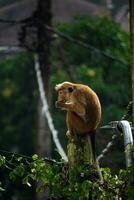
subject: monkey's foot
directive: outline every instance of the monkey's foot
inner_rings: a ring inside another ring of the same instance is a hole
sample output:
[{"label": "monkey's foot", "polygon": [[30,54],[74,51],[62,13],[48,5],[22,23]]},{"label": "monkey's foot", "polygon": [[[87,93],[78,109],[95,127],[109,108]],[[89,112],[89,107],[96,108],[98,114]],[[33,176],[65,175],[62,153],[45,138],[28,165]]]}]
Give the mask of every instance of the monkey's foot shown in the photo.
[{"label": "monkey's foot", "polygon": [[71,132],[68,130],[66,133],[66,135],[69,141],[72,142],[73,139],[72,136]]},{"label": "monkey's foot", "polygon": [[71,138],[71,134],[69,130],[66,132],[66,135],[68,139]]}]

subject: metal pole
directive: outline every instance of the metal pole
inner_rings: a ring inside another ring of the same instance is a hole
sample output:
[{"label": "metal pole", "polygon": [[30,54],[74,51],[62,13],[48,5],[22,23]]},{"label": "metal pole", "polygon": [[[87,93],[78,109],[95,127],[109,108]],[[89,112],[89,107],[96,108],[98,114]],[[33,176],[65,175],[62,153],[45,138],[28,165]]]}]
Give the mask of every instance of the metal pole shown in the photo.
[{"label": "metal pole", "polygon": [[118,121],[117,128],[118,131],[123,133],[124,139],[125,154],[126,160],[126,166],[127,168],[131,166],[132,166],[133,162],[132,164],[132,153],[131,148],[133,145],[133,139],[130,123],[128,121],[124,120],[123,120],[119,122]]}]

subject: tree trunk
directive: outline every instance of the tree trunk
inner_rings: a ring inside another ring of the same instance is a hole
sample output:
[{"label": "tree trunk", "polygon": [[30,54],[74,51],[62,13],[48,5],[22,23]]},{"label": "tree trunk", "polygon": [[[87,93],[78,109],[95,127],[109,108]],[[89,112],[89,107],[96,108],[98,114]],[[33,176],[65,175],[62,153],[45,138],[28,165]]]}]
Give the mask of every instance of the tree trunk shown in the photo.
[{"label": "tree trunk", "polygon": [[[38,27],[38,31],[37,35],[38,41],[38,47],[37,47],[39,58],[40,67],[43,80],[44,84],[44,88],[45,90],[46,96],[48,103],[49,106],[50,104],[50,65],[49,61],[50,45],[51,39],[50,37],[50,33],[45,30],[44,25],[46,25],[50,26],[51,24],[51,0],[38,0],[37,9],[37,11],[35,13],[36,20],[38,21],[37,25]],[[38,154],[43,157],[50,157],[51,153],[51,137],[50,130],[49,130],[46,118],[42,115],[42,105],[40,100],[39,98],[38,107],[38,128],[37,150]],[[48,199],[48,192],[44,193],[41,193],[37,194],[37,200],[43,200]]]},{"label": "tree trunk", "polygon": [[132,83],[132,97],[133,103],[132,107],[133,119],[133,124],[134,122],[134,0],[129,0],[130,8],[130,26],[131,42],[131,69],[132,77],[131,75]]}]

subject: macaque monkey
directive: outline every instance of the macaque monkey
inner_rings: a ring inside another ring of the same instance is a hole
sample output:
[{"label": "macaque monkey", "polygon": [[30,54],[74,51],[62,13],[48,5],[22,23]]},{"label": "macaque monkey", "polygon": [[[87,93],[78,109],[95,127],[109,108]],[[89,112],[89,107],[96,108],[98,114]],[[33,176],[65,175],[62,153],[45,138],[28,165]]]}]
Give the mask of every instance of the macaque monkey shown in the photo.
[{"label": "macaque monkey", "polygon": [[67,137],[70,139],[72,138],[74,134],[83,135],[87,135],[90,140],[91,138],[91,143],[93,155],[93,161],[97,166],[97,171],[98,169],[100,174],[99,166],[97,162],[95,150],[95,131],[100,121],[101,117],[101,107],[99,99],[95,92],[89,87],[85,85],[81,84],[77,84],[69,82],[64,82],[62,83],[55,85],[55,89],[58,93],[58,99],[56,102],[56,107],[67,111],[67,115],[66,120],[68,129],[67,133]]},{"label": "macaque monkey", "polygon": [[55,86],[55,88],[58,93],[58,100],[56,103],[56,107],[67,111],[67,123],[68,131],[67,135],[71,135],[76,134],[82,135],[89,134],[96,129],[100,121],[101,117],[101,106],[98,98],[96,94],[92,89],[85,85],[80,84],[76,84],[69,82],[64,82]]}]

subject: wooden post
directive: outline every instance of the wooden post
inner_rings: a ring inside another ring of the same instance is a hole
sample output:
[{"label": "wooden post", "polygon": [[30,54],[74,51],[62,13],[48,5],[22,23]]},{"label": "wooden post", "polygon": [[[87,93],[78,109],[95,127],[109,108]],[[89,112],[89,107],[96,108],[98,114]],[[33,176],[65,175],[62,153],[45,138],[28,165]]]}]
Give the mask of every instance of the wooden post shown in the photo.
[{"label": "wooden post", "polygon": [[[38,0],[37,3],[37,9],[35,13],[35,17],[38,23],[37,24],[37,48],[41,72],[44,84],[44,87],[48,104],[49,106],[50,104],[50,65],[49,58],[50,48],[51,36],[50,32],[47,31],[44,26],[45,25],[51,26],[51,0]],[[43,115],[42,114],[42,106],[41,101],[39,98],[38,105],[38,126],[37,145],[37,151],[40,156],[45,157],[50,157],[51,155],[51,136],[47,121]],[[37,200],[43,200],[48,199],[49,195],[49,191],[44,192],[46,193],[38,193],[36,197]]]},{"label": "wooden post", "polygon": [[134,124],[134,0],[129,0],[130,12],[130,27],[131,43],[131,70],[132,76],[131,74],[132,84],[132,97],[133,103],[132,107],[133,121]]},{"label": "wooden post", "polygon": [[82,136],[74,135],[74,137],[70,140],[69,140],[67,149],[68,151],[69,168],[71,170],[76,167],[83,164],[83,163],[87,163],[92,164],[92,152],[90,142],[90,140],[88,140],[87,136]]},{"label": "wooden post", "polygon": [[71,140],[69,140],[67,148],[68,152],[69,171],[70,177],[71,179],[71,175],[74,170],[79,168],[81,165],[81,167],[88,164],[89,166],[89,171],[91,174],[90,168],[92,164],[92,171],[94,168],[94,174],[96,178],[97,179],[101,182],[99,183],[103,183],[103,179],[99,165],[99,164],[98,160],[93,157],[92,147],[91,140],[90,136],[88,135],[82,136],[74,135]]}]

